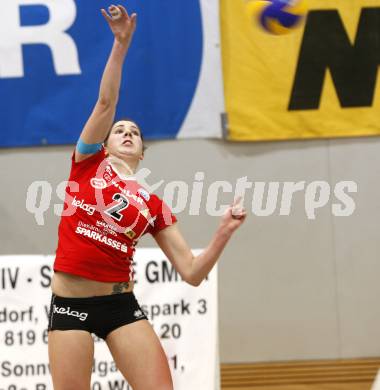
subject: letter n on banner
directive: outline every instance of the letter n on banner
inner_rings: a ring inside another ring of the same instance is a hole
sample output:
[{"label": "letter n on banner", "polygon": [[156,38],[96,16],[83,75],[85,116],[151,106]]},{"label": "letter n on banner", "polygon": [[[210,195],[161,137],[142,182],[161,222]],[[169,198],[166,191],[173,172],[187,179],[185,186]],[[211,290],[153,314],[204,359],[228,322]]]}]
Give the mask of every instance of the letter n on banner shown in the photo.
[{"label": "letter n on banner", "polygon": [[304,25],[288,35],[275,36],[263,31],[255,21],[246,13],[246,0],[221,0],[222,34],[222,45],[226,108],[228,119],[228,139],[238,141],[341,137],[380,135],[380,123],[378,119],[380,104],[380,95],[377,77],[380,60],[380,0],[341,0],[321,2],[314,0],[309,0],[309,13]]}]

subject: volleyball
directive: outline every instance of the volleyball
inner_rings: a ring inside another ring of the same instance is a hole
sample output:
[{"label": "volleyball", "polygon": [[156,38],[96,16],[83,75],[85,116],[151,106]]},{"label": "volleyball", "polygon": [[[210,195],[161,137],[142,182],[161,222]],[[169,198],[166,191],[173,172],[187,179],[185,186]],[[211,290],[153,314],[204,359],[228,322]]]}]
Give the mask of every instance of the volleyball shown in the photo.
[{"label": "volleyball", "polygon": [[250,18],[255,19],[264,30],[272,34],[278,35],[287,34],[299,26],[304,19],[307,12],[306,0],[249,0],[246,4],[246,9]]}]

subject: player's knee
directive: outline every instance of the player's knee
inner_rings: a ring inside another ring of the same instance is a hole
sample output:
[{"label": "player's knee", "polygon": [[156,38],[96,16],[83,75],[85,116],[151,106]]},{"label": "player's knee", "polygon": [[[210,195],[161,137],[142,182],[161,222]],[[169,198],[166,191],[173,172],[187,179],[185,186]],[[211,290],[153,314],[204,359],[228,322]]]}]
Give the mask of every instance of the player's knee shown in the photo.
[{"label": "player's knee", "polygon": [[90,382],[91,381],[72,378],[54,378],[54,375],[53,377],[53,384],[54,390],[90,390],[91,386]]},{"label": "player's knee", "polygon": [[161,385],[162,386],[157,386],[156,385],[155,390],[174,390],[173,385],[171,382],[170,383],[166,383]]},{"label": "player's knee", "polygon": [[91,385],[89,384],[65,384],[61,386],[58,386],[54,385],[54,390],[90,390]]},{"label": "player's knee", "polygon": [[136,386],[132,388],[135,390],[174,390],[173,384],[170,378],[168,380],[157,382],[152,386],[152,384],[148,385],[148,387],[146,383],[139,386]]},{"label": "player's knee", "polygon": [[162,381],[159,385],[155,387],[155,390],[172,390],[174,389],[172,381],[169,377],[167,380]]}]

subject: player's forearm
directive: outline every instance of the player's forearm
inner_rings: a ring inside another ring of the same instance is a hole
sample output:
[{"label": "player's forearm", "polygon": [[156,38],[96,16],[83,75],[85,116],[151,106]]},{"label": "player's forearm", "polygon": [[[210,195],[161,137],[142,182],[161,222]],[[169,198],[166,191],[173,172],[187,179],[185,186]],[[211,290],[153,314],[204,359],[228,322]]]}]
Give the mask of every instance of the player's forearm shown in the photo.
[{"label": "player's forearm", "polygon": [[123,66],[127,52],[128,52],[129,44],[125,43],[126,44],[121,43],[115,39],[110,56],[109,57],[103,74],[100,86],[99,97],[99,102],[105,105],[110,106],[116,106],[118,99],[122,76],[122,72]]},{"label": "player's forearm", "polygon": [[232,235],[232,231],[226,229],[220,226],[207,247],[201,254],[193,258],[192,263],[191,270],[189,278],[189,282],[193,285],[199,285],[206,277],[212,269],[215,264],[219,258],[222,252]]}]

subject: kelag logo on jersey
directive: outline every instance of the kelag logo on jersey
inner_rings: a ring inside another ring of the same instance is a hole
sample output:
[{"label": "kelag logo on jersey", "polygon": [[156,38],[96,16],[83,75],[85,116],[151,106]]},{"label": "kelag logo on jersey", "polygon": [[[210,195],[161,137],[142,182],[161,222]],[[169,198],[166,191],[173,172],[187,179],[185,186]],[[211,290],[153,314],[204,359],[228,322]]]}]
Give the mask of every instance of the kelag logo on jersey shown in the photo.
[{"label": "kelag logo on jersey", "polygon": [[[46,144],[67,144],[75,142],[98,97],[100,78],[113,43],[113,36],[99,9],[109,6],[109,2],[101,0],[40,0],[33,2],[29,0],[2,0],[0,18],[0,117],[1,129],[0,146],[20,146]],[[202,24],[199,0],[163,0],[129,0],[127,6],[129,11],[138,13],[138,27],[125,64],[118,108],[117,117],[130,116],[139,123],[146,138],[172,138],[176,136],[191,104],[198,81],[202,59]]]}]

